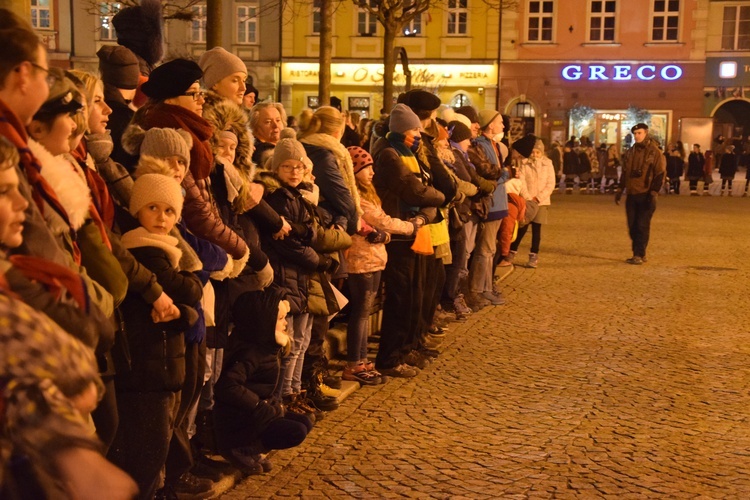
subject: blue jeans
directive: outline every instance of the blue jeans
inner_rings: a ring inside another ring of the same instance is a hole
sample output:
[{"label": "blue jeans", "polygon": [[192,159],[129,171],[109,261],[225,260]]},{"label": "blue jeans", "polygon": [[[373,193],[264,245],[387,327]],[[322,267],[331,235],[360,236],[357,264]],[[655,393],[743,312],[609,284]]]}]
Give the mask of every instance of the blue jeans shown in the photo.
[{"label": "blue jeans", "polygon": [[350,315],[347,327],[347,361],[354,363],[367,359],[367,343],[369,331],[369,319],[373,305],[380,283],[382,271],[372,273],[350,274],[348,280],[348,285],[351,297],[350,304]]},{"label": "blue jeans", "polygon": [[292,315],[287,315],[287,332],[292,342],[292,346],[290,355],[283,358],[281,365],[282,383],[277,390],[278,398],[302,391],[301,390],[301,376],[304,360],[304,356],[311,339],[312,325],[313,316],[308,313]]}]

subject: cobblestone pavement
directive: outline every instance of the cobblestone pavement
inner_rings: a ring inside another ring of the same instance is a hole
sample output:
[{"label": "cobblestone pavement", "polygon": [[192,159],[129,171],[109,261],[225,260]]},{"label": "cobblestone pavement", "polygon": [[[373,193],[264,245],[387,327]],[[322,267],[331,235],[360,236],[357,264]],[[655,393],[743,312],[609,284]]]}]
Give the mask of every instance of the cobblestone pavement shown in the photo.
[{"label": "cobblestone pavement", "polygon": [[[748,328],[748,295],[750,291],[750,199],[661,197],[653,222],[648,264],[634,267],[623,262],[630,254],[623,206],[615,206],[610,196],[575,196],[554,195],[549,225],[544,228],[538,270],[518,267],[502,284],[510,305],[485,309],[462,323],[452,323],[439,360],[413,380],[394,380],[382,386],[362,388],[319,423],[302,446],[273,455],[274,470],[267,475],[248,478],[222,499],[286,497],[321,498],[747,498],[750,494],[750,335]],[[528,234],[517,259],[524,263],[530,239]]]}]

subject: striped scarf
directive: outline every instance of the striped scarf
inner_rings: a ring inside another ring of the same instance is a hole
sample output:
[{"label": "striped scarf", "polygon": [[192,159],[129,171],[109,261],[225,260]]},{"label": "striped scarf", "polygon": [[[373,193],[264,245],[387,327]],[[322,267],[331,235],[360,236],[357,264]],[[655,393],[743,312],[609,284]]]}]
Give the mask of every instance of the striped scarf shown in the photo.
[{"label": "striped scarf", "polygon": [[423,175],[423,172],[416,158],[410,148],[413,144],[413,138],[394,132],[388,132],[386,138],[390,144],[396,151],[403,162],[411,172],[417,175]]}]

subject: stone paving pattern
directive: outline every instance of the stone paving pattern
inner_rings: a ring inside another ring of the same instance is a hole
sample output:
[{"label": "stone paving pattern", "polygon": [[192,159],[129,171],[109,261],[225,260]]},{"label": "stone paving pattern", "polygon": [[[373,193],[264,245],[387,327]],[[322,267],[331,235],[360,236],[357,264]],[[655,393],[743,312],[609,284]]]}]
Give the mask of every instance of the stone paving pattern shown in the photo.
[{"label": "stone paving pattern", "polygon": [[[519,267],[501,284],[509,305],[487,308],[461,323],[452,323],[439,360],[415,378],[360,389],[320,422],[300,447],[273,454],[274,471],[246,479],[222,499],[302,497],[310,498],[750,498],[750,334],[748,330],[748,297],[750,290],[750,199],[661,196],[653,222],[648,264],[638,267],[623,263],[630,253],[623,206],[615,206],[610,196],[574,196],[554,195],[549,225],[544,228],[538,270]],[[527,234],[517,260],[525,262],[531,235]]]}]

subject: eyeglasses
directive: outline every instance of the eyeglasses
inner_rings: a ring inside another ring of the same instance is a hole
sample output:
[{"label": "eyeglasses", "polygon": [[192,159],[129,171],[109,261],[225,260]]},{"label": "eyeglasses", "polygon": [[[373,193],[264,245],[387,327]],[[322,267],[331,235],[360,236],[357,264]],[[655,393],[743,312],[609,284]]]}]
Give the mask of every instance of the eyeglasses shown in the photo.
[{"label": "eyeglasses", "polygon": [[51,72],[48,68],[45,68],[38,64],[31,61],[26,61],[33,67],[46,73],[46,77],[45,79],[47,84],[50,89],[59,81],[59,77]]},{"label": "eyeglasses", "polygon": [[284,164],[280,165],[279,168],[287,172],[304,172],[306,169],[306,165],[300,163],[295,165]]},{"label": "eyeglasses", "polygon": [[205,99],[205,98],[207,94],[205,91],[195,91],[191,92],[188,92],[182,95],[192,97],[194,101],[198,101],[201,99]]}]

